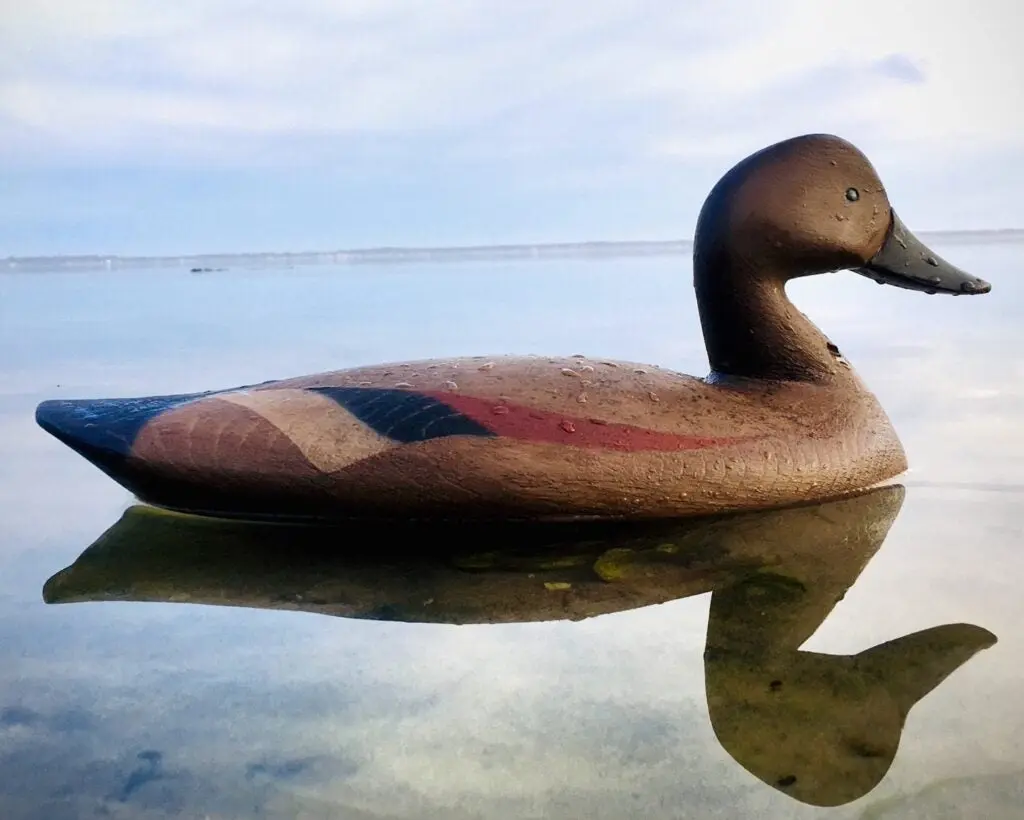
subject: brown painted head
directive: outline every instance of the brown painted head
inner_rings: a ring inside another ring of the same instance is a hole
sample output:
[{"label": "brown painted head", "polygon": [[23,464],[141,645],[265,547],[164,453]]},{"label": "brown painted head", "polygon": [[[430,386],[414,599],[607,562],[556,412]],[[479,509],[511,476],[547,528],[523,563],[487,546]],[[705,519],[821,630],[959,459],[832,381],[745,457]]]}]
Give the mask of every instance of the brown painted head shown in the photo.
[{"label": "brown painted head", "polygon": [[928,293],[971,294],[987,293],[992,286],[943,260],[909,232],[893,211],[880,178],[867,157],[851,143],[832,135],[816,134],[797,137],[772,145],[743,160],[726,173],[707,198],[698,221],[694,253],[696,285],[716,289],[712,279],[719,279],[725,271],[784,281],[802,276],[850,269],[883,283]]}]

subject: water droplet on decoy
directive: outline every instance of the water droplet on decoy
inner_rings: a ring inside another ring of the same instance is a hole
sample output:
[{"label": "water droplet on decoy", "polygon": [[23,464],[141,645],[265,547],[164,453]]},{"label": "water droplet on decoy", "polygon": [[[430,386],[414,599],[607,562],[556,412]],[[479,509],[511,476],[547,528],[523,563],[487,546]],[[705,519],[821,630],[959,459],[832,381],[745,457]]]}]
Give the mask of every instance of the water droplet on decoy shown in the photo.
[{"label": "water droplet on decoy", "polygon": [[574,370],[570,368],[562,368],[561,371],[562,375],[572,377],[579,377],[579,373]]},{"label": "water droplet on decoy", "polygon": [[563,420],[559,425],[560,429],[568,433],[574,433],[576,430],[575,426],[573,422],[567,420]]},{"label": "water droplet on decoy", "polygon": [[837,161],[835,160],[830,160],[830,165],[834,167],[838,166],[837,165]]},{"label": "water droplet on decoy", "polygon": [[488,371],[494,368],[495,365],[494,362],[488,362],[483,364],[478,367],[478,370],[483,371]]},{"label": "water droplet on decoy", "polygon": [[393,385],[397,388],[411,388],[412,384],[402,381],[404,382],[398,382]]},{"label": "water droplet on decoy", "polygon": [[358,382],[358,386],[367,387],[372,386],[373,382],[368,380]]},{"label": "water droplet on decoy", "polygon": [[587,357],[583,354],[579,353],[572,355],[572,358],[583,359]]},{"label": "water droplet on decoy", "polygon": [[926,263],[932,266],[937,267],[939,263],[933,256],[927,256],[925,259]]},{"label": "water droplet on decoy", "polygon": [[586,393],[580,393],[575,400],[579,403],[587,403],[588,398]]},{"label": "water droplet on decoy", "polygon": [[509,413],[509,407],[502,405],[497,405],[492,408],[492,412],[496,415],[504,415]]},{"label": "water droplet on decoy", "polygon": [[458,389],[457,382],[450,380],[444,382],[444,388],[448,390],[454,390]]},{"label": "water droplet on decoy", "polygon": [[654,402],[660,402],[660,399],[656,393],[652,391],[649,391],[648,394],[649,398]]},{"label": "water droplet on decoy", "polygon": [[903,239],[899,234],[895,234],[894,237],[895,241],[904,249],[908,248],[907,247],[906,243]]},{"label": "water droplet on decoy", "polygon": [[601,364],[611,367],[615,368],[619,367],[619,364],[615,362],[609,361],[602,361]]},{"label": "water droplet on decoy", "polygon": [[594,418],[589,418],[588,421],[593,424],[601,426],[607,426],[608,422],[602,419]]},{"label": "water droplet on decoy", "polygon": [[860,195],[859,191],[855,187],[851,187],[846,190],[845,195],[847,200],[851,202],[859,201]]},{"label": "water droplet on decoy", "polygon": [[588,364],[580,365],[580,371],[589,373],[590,372],[594,372],[595,368],[593,366]]},{"label": "water droplet on decoy", "polygon": [[633,372],[637,374],[647,374],[647,370],[643,368],[635,368]]}]

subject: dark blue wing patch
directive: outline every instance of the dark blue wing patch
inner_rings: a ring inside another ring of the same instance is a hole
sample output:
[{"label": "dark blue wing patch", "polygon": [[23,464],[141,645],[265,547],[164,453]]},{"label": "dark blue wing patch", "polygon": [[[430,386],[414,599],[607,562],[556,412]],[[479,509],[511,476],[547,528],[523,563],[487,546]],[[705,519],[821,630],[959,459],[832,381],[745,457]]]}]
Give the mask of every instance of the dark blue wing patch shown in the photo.
[{"label": "dark blue wing patch", "polygon": [[413,443],[447,436],[469,436],[494,437],[494,433],[482,425],[435,398],[407,390],[363,387],[317,387],[308,389],[331,398],[360,421],[381,435],[402,443]]}]

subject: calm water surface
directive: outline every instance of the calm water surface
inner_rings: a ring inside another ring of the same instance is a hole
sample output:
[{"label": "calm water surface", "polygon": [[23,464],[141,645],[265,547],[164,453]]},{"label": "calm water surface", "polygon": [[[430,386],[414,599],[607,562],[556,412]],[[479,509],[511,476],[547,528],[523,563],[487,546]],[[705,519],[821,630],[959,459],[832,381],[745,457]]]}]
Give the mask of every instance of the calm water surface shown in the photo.
[{"label": "calm water surface", "polygon": [[[388,569],[343,564],[329,553],[337,541],[414,550],[418,533],[338,533],[330,544],[302,545],[304,534],[246,535],[133,511],[129,494],[33,424],[33,407],[43,398],[123,396],[196,391],[391,359],[515,352],[614,356],[703,374],[706,367],[685,259],[237,271],[194,276],[181,271],[0,274],[0,817],[6,818],[714,818],[1024,818],[1024,606],[1019,579],[1024,575],[1024,245],[936,246],[944,256],[995,284],[990,296],[957,300],[883,288],[850,273],[816,278],[791,288],[795,301],[830,335],[882,399],[906,444],[912,468],[898,489],[845,506],[721,524],[715,529],[595,537],[560,562],[503,553],[501,538],[488,536],[442,572],[396,558]],[[58,584],[68,604],[43,603],[46,580],[71,565]],[[507,622],[496,624],[413,623],[334,617],[346,613],[374,618]],[[528,535],[518,545],[543,551],[543,537]],[[579,568],[600,567],[599,584]]]}]

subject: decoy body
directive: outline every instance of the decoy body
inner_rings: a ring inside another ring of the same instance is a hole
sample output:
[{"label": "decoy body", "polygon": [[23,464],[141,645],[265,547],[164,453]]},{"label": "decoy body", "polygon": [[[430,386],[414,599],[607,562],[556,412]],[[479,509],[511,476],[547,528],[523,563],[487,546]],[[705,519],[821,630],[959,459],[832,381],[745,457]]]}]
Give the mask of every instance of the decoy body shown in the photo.
[{"label": "decoy body", "polygon": [[357,368],[208,393],[128,399],[43,401],[36,412],[38,423],[148,503],[214,515],[491,517],[534,518],[575,516],[672,517],[777,506],[840,496],[890,479],[906,469],[905,453],[885,412],[837,349],[786,297],[785,284],[796,277],[850,269],[881,282],[928,293],[981,294],[991,287],[935,255],[907,230],[891,208],[883,186],[869,160],[851,144],[832,135],[807,135],[772,145],[739,162],[714,186],[698,218],[694,251],[694,286],[711,370],[705,379],[631,363],[584,358],[502,357],[404,362]]}]

